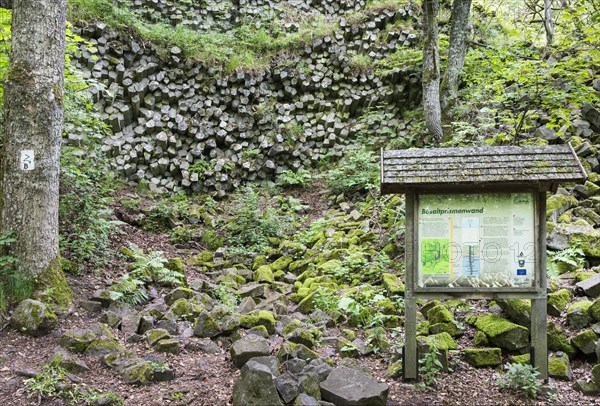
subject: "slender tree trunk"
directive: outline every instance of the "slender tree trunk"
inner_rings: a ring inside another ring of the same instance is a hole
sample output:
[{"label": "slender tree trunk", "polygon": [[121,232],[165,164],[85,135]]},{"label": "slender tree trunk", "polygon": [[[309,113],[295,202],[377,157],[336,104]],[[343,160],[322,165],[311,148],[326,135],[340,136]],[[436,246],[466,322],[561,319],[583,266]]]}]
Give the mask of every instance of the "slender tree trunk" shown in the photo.
[{"label": "slender tree trunk", "polygon": [[458,90],[461,74],[463,69],[465,56],[467,48],[468,25],[470,16],[471,0],[454,0],[452,8],[451,23],[448,57],[448,63],[441,86],[440,98],[442,114],[445,121],[450,121],[451,117],[451,111],[458,101]]},{"label": "slender tree trunk", "polygon": [[12,5],[13,11],[12,34],[12,57],[5,84],[5,134],[2,147],[1,163],[2,187],[1,229],[14,231],[16,242],[11,245],[10,252],[18,261],[16,270],[34,280],[50,268],[55,274],[58,260],[58,216],[60,152],[63,118],[63,85],[66,19],[66,0],[13,0]]},{"label": "slender tree trunk", "polygon": [[441,140],[443,135],[442,127],[440,103],[440,76],[438,42],[438,36],[437,17],[439,9],[439,0],[423,0],[424,36],[423,63],[423,78],[422,76],[424,114],[427,128],[432,137],[436,140]]},{"label": "slender tree trunk", "polygon": [[552,9],[552,0],[544,0],[544,25],[546,33],[546,42],[548,47],[552,45],[553,41],[554,33],[553,12]]}]

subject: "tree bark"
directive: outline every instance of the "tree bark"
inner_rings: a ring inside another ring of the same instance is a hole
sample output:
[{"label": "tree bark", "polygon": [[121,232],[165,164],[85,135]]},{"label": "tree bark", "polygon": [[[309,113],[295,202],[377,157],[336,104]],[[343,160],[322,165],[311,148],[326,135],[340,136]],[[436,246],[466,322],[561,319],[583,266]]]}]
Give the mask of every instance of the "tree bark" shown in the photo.
[{"label": "tree bark", "polygon": [[63,106],[66,15],[66,0],[14,0],[12,23],[12,57],[5,84],[5,131],[1,161],[2,187],[1,227],[3,231],[12,230],[16,241],[10,246],[10,254],[17,259],[16,270],[35,281],[37,277],[50,268],[55,268],[59,253],[58,246],[58,212],[59,188],[60,151],[64,110]]},{"label": "tree bark", "polygon": [[458,90],[461,74],[463,69],[465,56],[467,48],[468,25],[470,16],[471,0],[454,0],[452,9],[450,35],[449,42],[448,63],[441,86],[440,101],[441,105],[442,115],[445,121],[450,121],[451,117],[451,111],[458,101]]},{"label": "tree bark", "polygon": [[544,0],[544,25],[546,33],[546,42],[548,47],[552,45],[553,41],[554,33],[553,12],[552,9],[552,0]]},{"label": "tree bark", "polygon": [[438,36],[437,17],[439,9],[439,0],[423,0],[423,17],[424,21],[423,28],[424,37],[423,60],[423,74],[422,78],[424,115],[427,128],[431,136],[436,140],[441,140],[443,135],[442,126],[440,102],[440,76],[438,42]]}]

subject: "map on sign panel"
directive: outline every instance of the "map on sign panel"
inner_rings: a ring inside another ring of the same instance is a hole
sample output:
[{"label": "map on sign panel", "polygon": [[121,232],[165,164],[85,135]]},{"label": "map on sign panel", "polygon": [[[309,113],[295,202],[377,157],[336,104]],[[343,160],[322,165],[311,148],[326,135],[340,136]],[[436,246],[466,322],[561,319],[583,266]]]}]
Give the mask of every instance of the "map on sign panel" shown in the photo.
[{"label": "map on sign panel", "polygon": [[486,193],[482,194],[423,194],[418,197],[418,287],[471,287],[475,288],[528,287],[533,286],[535,256],[534,243],[534,198],[532,193]]}]

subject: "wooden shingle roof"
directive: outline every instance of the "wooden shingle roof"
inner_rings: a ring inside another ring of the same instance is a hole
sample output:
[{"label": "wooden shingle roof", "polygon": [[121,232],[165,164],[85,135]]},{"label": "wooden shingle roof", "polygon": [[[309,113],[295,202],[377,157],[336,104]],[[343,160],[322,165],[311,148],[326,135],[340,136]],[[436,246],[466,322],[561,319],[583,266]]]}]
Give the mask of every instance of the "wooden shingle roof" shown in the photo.
[{"label": "wooden shingle roof", "polygon": [[462,188],[513,185],[537,186],[542,190],[556,189],[560,182],[584,182],[587,176],[577,156],[570,145],[553,145],[549,146],[526,146],[455,148],[412,149],[404,150],[382,151],[381,162],[381,193],[404,193],[410,189],[437,189],[458,187]]}]

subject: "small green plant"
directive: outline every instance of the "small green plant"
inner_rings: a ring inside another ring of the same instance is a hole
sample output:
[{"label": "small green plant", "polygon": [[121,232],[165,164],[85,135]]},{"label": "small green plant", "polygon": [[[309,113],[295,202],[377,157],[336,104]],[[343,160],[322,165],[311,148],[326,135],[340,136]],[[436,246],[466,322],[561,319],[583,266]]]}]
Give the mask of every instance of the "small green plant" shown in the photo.
[{"label": "small green plant", "polygon": [[307,186],[312,179],[312,176],[309,170],[305,169],[300,169],[296,171],[288,170],[283,171],[279,176],[277,184],[283,187],[303,187]]},{"label": "small green plant", "polygon": [[147,253],[133,244],[130,244],[131,252],[131,256],[133,260],[132,269],[130,273],[134,278],[169,286],[180,286],[185,284],[185,275],[180,272],[167,268],[166,265],[169,261],[164,257],[162,252],[158,251],[151,251]]},{"label": "small green plant", "polygon": [[562,250],[553,252],[549,254],[550,268],[554,268],[558,273],[562,273],[574,270],[583,267],[585,263],[585,255],[582,249],[578,246],[572,246]]},{"label": "small green plant", "polygon": [[537,378],[539,376],[539,372],[531,365],[515,364],[517,363],[510,364],[506,363],[505,367],[506,373],[502,375],[497,379],[497,383],[501,388],[513,390],[529,399],[533,399],[536,398],[540,390],[540,383]]},{"label": "small green plant", "polygon": [[335,292],[330,289],[321,289],[315,294],[314,299],[315,307],[327,313],[328,314],[332,314],[338,310],[339,299]]},{"label": "small green plant", "polygon": [[239,300],[239,297],[225,286],[219,285],[213,290],[212,295],[217,300],[228,308],[234,310],[238,304]]},{"label": "small green plant", "polygon": [[127,303],[133,305],[140,305],[148,301],[148,296],[143,281],[135,278],[128,274],[126,274],[120,281],[110,287],[108,291],[110,300]]},{"label": "small green plant", "polygon": [[442,376],[443,366],[439,358],[441,354],[437,346],[431,345],[428,352],[419,360],[419,372],[421,380],[421,386],[426,390],[433,390],[440,383]]},{"label": "small green plant", "polygon": [[379,184],[379,169],[378,158],[376,154],[362,147],[347,147],[344,157],[339,162],[335,168],[327,171],[321,175],[330,191],[334,196],[342,193],[351,195],[358,193],[377,189]]}]

